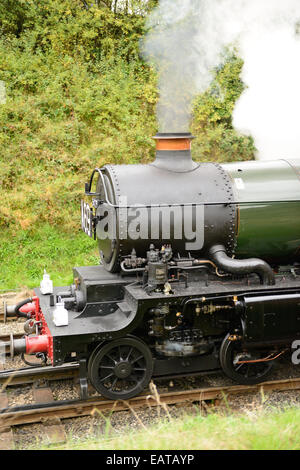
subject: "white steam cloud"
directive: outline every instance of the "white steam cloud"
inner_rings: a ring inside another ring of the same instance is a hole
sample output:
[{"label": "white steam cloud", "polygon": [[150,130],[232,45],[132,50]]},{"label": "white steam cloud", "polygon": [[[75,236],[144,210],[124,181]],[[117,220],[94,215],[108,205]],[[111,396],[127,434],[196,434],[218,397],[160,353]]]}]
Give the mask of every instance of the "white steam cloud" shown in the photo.
[{"label": "white steam cloud", "polygon": [[253,135],[259,158],[270,159],[285,157],[300,158],[300,140],[299,136],[300,120],[300,36],[297,32],[297,26],[300,22],[300,0],[160,0],[159,5],[153,12],[148,21],[150,30],[143,43],[142,47],[145,57],[155,65],[159,73],[160,98],[157,109],[160,132],[187,132],[189,127],[193,97],[198,93],[205,91],[211,82],[213,69],[222,62],[222,53],[227,45],[236,45],[244,62],[242,78],[247,88],[237,103],[233,118],[233,124],[238,131]]}]

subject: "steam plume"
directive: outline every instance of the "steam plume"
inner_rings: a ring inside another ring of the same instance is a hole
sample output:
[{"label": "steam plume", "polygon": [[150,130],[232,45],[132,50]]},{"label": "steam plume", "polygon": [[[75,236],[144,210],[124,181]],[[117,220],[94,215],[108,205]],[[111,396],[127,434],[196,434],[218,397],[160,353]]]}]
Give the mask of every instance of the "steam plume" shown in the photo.
[{"label": "steam plume", "polygon": [[300,17],[300,0],[208,0],[161,0],[158,6],[152,13],[148,21],[150,31],[143,42],[142,49],[145,57],[155,65],[159,73],[160,98],[157,109],[160,132],[184,132],[188,131],[192,108],[192,101],[196,94],[205,91],[211,82],[213,69],[221,63],[224,48],[230,45],[236,45],[244,62],[242,79],[248,87],[237,103],[232,122],[238,131],[251,134],[254,138],[260,158],[276,158],[286,156],[300,158],[300,140],[298,136],[300,119],[298,113],[300,106],[300,37],[296,32]]}]

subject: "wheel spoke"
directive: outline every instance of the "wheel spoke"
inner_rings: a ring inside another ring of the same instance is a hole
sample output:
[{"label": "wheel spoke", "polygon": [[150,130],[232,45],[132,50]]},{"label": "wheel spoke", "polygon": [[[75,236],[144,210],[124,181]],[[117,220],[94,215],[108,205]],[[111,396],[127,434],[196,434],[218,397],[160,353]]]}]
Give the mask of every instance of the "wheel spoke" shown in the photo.
[{"label": "wheel spoke", "polygon": [[110,354],[107,353],[106,356],[107,357],[115,364],[117,363],[116,360],[111,357]]},{"label": "wheel spoke", "polygon": [[140,355],[140,356],[132,361],[131,362],[132,365],[143,358],[145,357],[142,355]]},{"label": "wheel spoke", "polygon": [[118,346],[119,356],[119,362],[121,362],[123,360],[121,350],[121,346]]},{"label": "wheel spoke", "polygon": [[115,375],[112,373],[109,374],[100,380],[101,383],[104,382],[109,378]]},{"label": "wheel spoke", "polygon": [[111,391],[112,391],[118,380],[118,377],[116,377],[113,382],[110,388],[108,389]]},{"label": "wheel spoke", "polygon": [[133,370],[136,371],[141,371],[145,372],[146,370],[146,368],[136,367],[134,367]]},{"label": "wheel spoke", "polygon": [[113,370],[114,368],[114,366],[100,365],[100,369],[108,369]]},{"label": "wheel spoke", "polygon": [[129,361],[129,358],[132,353],[133,349],[133,347],[131,347],[126,358],[126,361]]},{"label": "wheel spoke", "polygon": [[236,373],[239,369],[240,369],[246,364],[244,363],[240,364],[235,368]]}]

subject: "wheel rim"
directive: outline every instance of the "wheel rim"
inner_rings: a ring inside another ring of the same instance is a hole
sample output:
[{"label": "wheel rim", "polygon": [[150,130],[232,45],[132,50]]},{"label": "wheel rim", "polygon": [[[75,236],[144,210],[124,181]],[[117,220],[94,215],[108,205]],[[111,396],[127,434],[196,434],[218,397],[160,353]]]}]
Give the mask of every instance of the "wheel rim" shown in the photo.
[{"label": "wheel rim", "polygon": [[227,336],[223,342],[220,351],[220,360],[221,366],[225,374],[230,378],[241,384],[253,384],[262,382],[271,371],[273,367],[273,361],[265,362],[246,362],[249,361],[259,360],[268,355],[257,351],[243,352],[240,343],[235,341],[230,341]]},{"label": "wheel rim", "polygon": [[105,345],[91,358],[92,362],[89,367],[91,380],[95,388],[104,396],[111,399],[128,399],[140,393],[148,384],[152,375],[153,367],[152,355],[148,347],[142,342],[134,338],[125,338],[123,339],[114,341]]}]

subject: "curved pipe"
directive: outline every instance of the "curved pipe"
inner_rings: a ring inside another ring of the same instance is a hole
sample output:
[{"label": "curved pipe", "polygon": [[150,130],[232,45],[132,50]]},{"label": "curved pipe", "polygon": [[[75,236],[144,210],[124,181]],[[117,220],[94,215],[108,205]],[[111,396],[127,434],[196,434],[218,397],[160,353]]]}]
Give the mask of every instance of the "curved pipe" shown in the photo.
[{"label": "curved pipe", "polygon": [[20,309],[25,305],[32,302],[33,299],[32,298],[28,298],[22,301],[17,304],[16,303],[15,310],[15,315],[19,317],[30,318],[31,318],[31,315],[27,313],[21,312]]},{"label": "curved pipe", "polygon": [[226,248],[222,245],[215,245],[210,249],[210,253],[211,257],[218,267],[227,272],[232,274],[243,275],[247,274],[256,273],[259,277],[262,284],[271,285],[275,285],[275,278],[274,273],[270,266],[266,262],[262,260],[257,258],[253,258],[241,260],[234,259],[229,257],[226,253]]},{"label": "curved pipe", "polygon": [[121,264],[121,268],[123,272],[128,273],[135,273],[140,272],[144,272],[147,270],[144,268],[135,268],[129,269],[125,268],[125,264],[124,260]]}]

